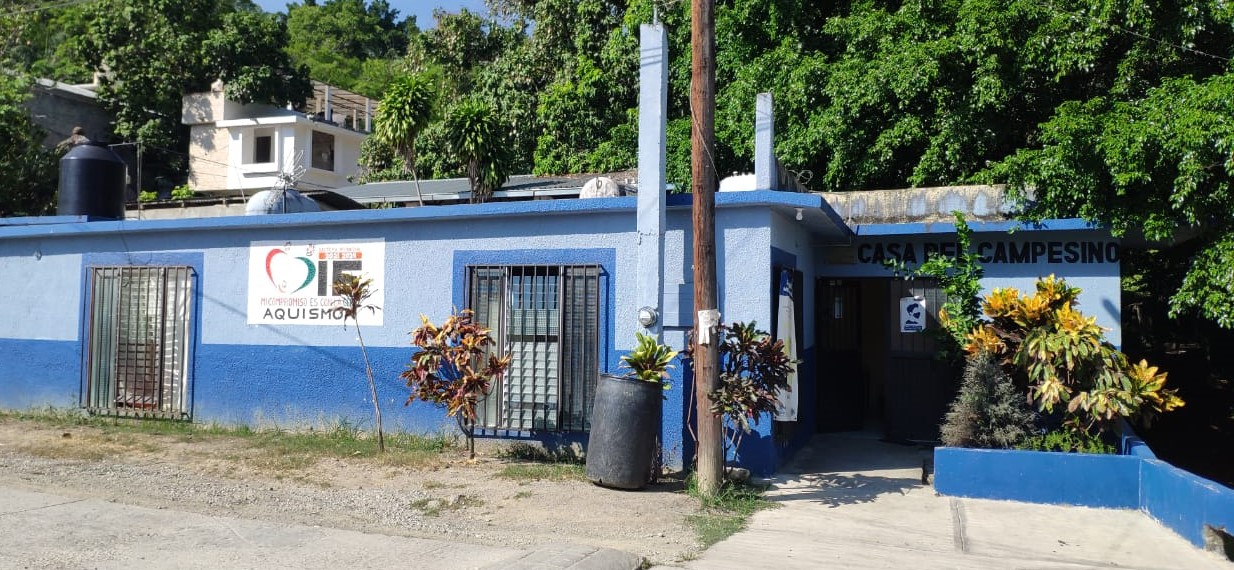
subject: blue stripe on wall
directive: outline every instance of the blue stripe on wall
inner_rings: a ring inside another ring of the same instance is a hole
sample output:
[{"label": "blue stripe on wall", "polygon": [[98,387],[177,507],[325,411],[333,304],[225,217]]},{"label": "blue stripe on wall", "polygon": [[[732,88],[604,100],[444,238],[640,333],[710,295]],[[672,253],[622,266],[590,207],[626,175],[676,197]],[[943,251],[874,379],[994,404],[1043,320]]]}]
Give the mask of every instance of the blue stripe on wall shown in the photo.
[{"label": "blue stripe on wall", "polygon": [[[195,421],[250,425],[260,427],[275,425],[287,427],[329,427],[340,419],[367,428],[373,426],[373,410],[359,346],[263,346],[206,344],[199,347],[198,365],[192,389]],[[434,406],[420,402],[404,407],[409,392],[399,376],[412,355],[411,348],[368,347],[387,431],[411,431],[431,433],[454,428],[454,421]]]},{"label": "blue stripe on wall", "polygon": [[78,405],[81,388],[81,356],[80,345],[75,341],[49,341],[0,338],[0,407],[11,409],[25,409],[48,406],[61,407],[74,407]]}]

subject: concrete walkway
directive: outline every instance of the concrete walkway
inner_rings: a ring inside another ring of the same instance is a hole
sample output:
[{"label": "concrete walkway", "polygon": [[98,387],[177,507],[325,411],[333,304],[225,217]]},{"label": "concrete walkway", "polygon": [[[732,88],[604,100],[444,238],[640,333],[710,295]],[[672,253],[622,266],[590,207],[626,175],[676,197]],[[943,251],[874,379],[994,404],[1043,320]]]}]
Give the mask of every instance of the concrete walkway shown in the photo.
[{"label": "concrete walkway", "polygon": [[578,545],[547,545],[530,551],[250,520],[123,505],[96,500],[76,500],[49,494],[0,488],[0,569],[119,569],[213,570],[244,569],[281,570],[357,568],[440,569],[491,568],[530,570],[555,569],[631,570],[642,561],[633,554]]},{"label": "concrete walkway", "polygon": [[1140,512],[1040,505],[936,496],[931,487],[921,485],[921,464],[928,451],[887,443],[859,434],[819,435],[778,478],[770,496],[782,506],[753,516],[749,528],[712,547],[681,567],[693,569],[809,568],[866,569],[1124,568],[1197,570],[1234,568],[1215,554],[1203,552]]}]

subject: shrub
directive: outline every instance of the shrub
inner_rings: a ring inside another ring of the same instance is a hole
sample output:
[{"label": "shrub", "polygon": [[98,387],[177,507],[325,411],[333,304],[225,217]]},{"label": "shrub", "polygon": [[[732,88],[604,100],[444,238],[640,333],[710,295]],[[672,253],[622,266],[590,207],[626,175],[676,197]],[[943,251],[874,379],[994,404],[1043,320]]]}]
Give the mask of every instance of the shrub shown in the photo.
[{"label": "shrub", "polygon": [[489,393],[492,381],[500,381],[509,365],[512,355],[496,356],[491,349],[495,344],[488,329],[475,322],[473,310],[465,309],[449,315],[440,328],[422,314],[422,325],[411,333],[413,345],[419,349],[401,376],[412,391],[406,403],[419,400],[446,407],[447,415],[454,417],[468,439],[470,457],[474,459],[474,432],[478,400]]},{"label": "shrub", "polygon": [[1017,390],[1012,380],[1002,369],[989,353],[983,351],[969,358],[966,364],[962,384],[941,428],[941,439],[945,446],[980,448],[1013,448],[1031,435],[1037,417],[1027,406],[1023,394]]},{"label": "shrub", "polygon": [[1051,275],[1038,281],[1034,295],[1022,295],[1015,288],[996,289],[983,301],[983,313],[990,319],[968,335],[965,349],[971,355],[989,351],[1039,411],[1052,414],[1057,406],[1063,408],[1064,424],[1074,431],[1090,433],[1103,431],[1119,418],[1137,419],[1147,424],[1159,413],[1167,412],[1183,405],[1175,390],[1165,388],[1166,375],[1144,361],[1134,364],[1104,339],[1104,330],[1075,308],[1080,290]]},{"label": "shrub", "polygon": [[1102,454],[1116,454],[1116,448],[1105,441],[1101,437],[1082,430],[1057,429],[1055,430],[1031,436],[1016,446],[1017,449],[1041,451],[1068,452]]},{"label": "shrub", "polygon": [[182,184],[172,189],[171,194],[171,198],[179,200],[183,200],[193,198],[196,194],[188,184]]},{"label": "shrub", "polygon": [[[731,326],[722,324],[717,327],[719,365],[718,387],[710,393],[712,414],[729,419],[726,429],[726,444],[729,450],[737,450],[743,434],[750,432],[763,415],[774,412],[778,404],[777,392],[790,389],[789,376],[797,362],[789,359],[782,340],[773,339],[767,332],[758,330],[755,323],[734,322]],[[687,350],[687,358],[692,358],[692,341]]]},{"label": "shrub", "polygon": [[153,202],[159,199],[158,193],[153,191],[141,191],[138,196],[138,201],[144,203]]}]

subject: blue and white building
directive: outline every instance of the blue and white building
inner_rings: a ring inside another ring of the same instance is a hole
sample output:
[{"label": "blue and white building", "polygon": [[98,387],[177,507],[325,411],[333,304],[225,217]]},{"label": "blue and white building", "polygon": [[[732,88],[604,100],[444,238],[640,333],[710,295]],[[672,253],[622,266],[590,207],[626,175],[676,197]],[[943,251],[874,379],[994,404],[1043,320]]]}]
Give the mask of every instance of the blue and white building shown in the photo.
[{"label": "blue and white building", "polygon": [[[344,327],[328,284],[342,271],[372,277],[380,310],[362,315],[360,323],[373,363],[387,429],[427,432],[456,429],[441,409],[419,402],[404,406],[408,392],[398,377],[412,355],[408,335],[424,314],[437,323],[456,308],[472,307],[514,357],[510,372],[483,405],[480,436],[585,444],[597,374],[617,371],[620,356],[634,347],[640,308],[653,308],[660,318],[650,329],[679,350],[694,319],[690,195],[666,194],[663,161],[667,53],[662,29],[646,26],[644,33],[638,196],[170,220],[96,221],[71,217],[0,220],[0,277],[7,301],[0,303],[0,408],[83,407],[101,414],[159,415],[200,422],[295,427],[328,423],[340,417],[360,424],[371,418],[371,402],[353,329]],[[1001,220],[1002,194],[990,187],[825,195],[784,191],[773,154],[770,96],[759,98],[755,190],[717,193],[715,218],[719,309],[724,322],[753,321],[774,332],[782,277],[791,282],[796,320],[791,327],[799,359],[796,417],[763,418],[733,459],[759,473],[771,473],[814,432],[878,426],[894,439],[932,439],[953,380],[940,372],[927,334],[941,295],[931,283],[897,280],[882,264],[883,259],[923,260],[930,251],[954,251],[953,209],[979,219]],[[1054,273],[1083,288],[1082,305],[1119,344],[1119,244],[1107,232],[1076,221],[1057,220],[1030,227],[1004,221],[973,222],[974,244],[987,270],[983,286],[1029,289],[1038,277]],[[662,438],[666,464],[680,468],[691,460],[691,375],[679,365],[664,404]],[[900,317],[906,303],[924,308],[916,325]]]}]

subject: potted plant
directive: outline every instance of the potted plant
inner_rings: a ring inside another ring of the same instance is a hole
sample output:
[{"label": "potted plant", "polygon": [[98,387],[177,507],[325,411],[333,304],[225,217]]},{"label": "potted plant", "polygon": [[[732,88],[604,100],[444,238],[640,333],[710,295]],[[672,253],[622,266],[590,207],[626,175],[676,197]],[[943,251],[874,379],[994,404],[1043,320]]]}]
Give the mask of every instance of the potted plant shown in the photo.
[{"label": "potted plant", "polygon": [[655,458],[655,444],[661,423],[663,391],[668,388],[668,371],[673,368],[672,361],[678,354],[669,347],[659,343],[655,336],[637,333],[638,344],[634,350],[621,358],[621,368],[629,371],[622,375],[601,374],[596,390],[586,457],[586,473],[589,480],[598,485],[622,489],[641,489],[647,484],[650,468]]}]

